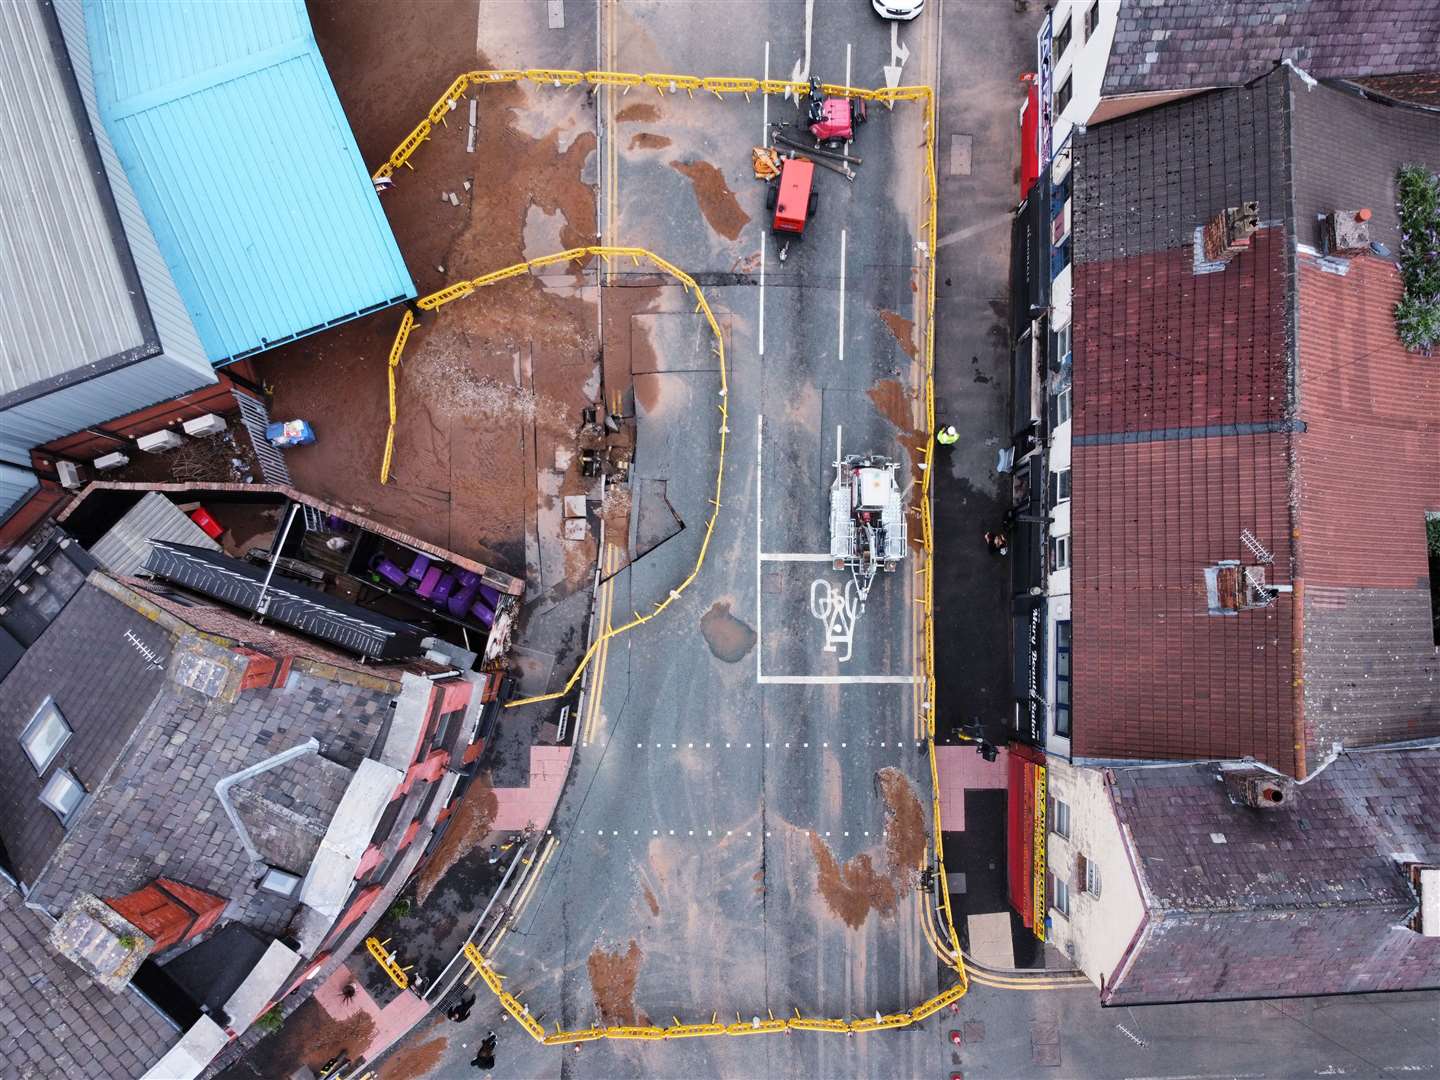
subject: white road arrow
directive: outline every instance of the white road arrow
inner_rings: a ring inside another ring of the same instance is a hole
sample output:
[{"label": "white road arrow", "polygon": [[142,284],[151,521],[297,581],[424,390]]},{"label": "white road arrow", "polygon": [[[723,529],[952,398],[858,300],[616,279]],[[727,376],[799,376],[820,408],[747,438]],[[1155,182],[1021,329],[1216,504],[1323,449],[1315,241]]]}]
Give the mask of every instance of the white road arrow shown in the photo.
[{"label": "white road arrow", "polygon": [[899,86],[903,66],[907,61],[910,54],[908,47],[899,41],[898,33],[899,27],[897,22],[891,21],[891,49],[890,64],[884,66],[883,71],[887,87],[892,88]]},{"label": "white road arrow", "polygon": [[[814,0],[806,0],[805,13],[805,46],[803,58],[797,60],[792,72],[791,82],[806,82],[809,77],[813,20]],[[785,94],[786,99],[790,99],[792,95],[788,88]]]}]

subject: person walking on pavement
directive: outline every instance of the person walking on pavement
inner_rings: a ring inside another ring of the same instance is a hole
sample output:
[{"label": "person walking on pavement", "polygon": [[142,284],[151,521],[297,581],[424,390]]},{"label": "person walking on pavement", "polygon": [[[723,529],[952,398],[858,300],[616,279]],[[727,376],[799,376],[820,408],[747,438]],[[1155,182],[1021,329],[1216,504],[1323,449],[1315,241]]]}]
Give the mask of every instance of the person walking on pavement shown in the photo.
[{"label": "person walking on pavement", "polygon": [[446,1013],[448,1019],[454,1022],[463,1022],[469,1018],[471,1010],[476,1000],[476,996],[472,994],[455,1003]]},{"label": "person walking on pavement", "polygon": [[984,538],[987,548],[991,553],[1003,556],[1008,554],[1008,540],[1004,533],[998,532],[994,533],[986,532]]},{"label": "person walking on pavement", "polygon": [[957,428],[953,425],[945,425],[937,430],[935,438],[936,443],[943,449],[948,450],[959,440],[959,434]]},{"label": "person walking on pavement", "polygon": [[497,1041],[496,1033],[492,1030],[487,1035],[480,1045],[477,1054],[471,1063],[472,1067],[487,1071],[495,1067],[495,1052]]}]

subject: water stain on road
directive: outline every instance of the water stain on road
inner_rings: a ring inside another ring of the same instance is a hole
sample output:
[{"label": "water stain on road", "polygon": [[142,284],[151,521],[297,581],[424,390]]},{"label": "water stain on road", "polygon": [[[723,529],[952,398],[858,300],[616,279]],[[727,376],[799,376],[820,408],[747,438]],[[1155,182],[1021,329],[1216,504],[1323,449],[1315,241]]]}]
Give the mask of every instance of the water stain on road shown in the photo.
[{"label": "water stain on road", "polygon": [[719,659],[728,663],[736,663],[745,657],[756,644],[757,634],[748,624],[731,614],[729,601],[718,601],[701,617],[701,632],[712,653]]},{"label": "water stain on road", "polygon": [[643,955],[636,941],[632,938],[625,952],[612,952],[597,946],[587,958],[587,968],[598,1008],[604,1024],[629,1026],[649,1024],[649,1020],[634,1004],[635,985]]},{"label": "water stain on road", "polygon": [[691,180],[701,212],[710,226],[728,240],[735,240],[751,219],[740,206],[733,191],[729,188],[720,170],[710,163],[701,161],[691,162],[671,161],[670,166]]}]

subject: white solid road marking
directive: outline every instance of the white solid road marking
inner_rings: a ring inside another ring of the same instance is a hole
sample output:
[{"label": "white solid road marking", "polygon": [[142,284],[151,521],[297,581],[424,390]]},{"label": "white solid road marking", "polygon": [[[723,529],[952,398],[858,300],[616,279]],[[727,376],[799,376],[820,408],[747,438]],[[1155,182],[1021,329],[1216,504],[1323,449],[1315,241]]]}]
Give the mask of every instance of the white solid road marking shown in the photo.
[{"label": "white solid road marking", "polygon": [[[761,262],[760,266],[758,331],[757,354],[763,358],[765,345],[765,282],[767,251],[766,232],[768,223],[762,220],[761,229]],[[769,147],[768,101],[769,94],[762,94],[762,146]],[[765,44],[764,59],[764,80],[769,81],[769,64],[770,44],[767,40]]]},{"label": "white solid road marking", "polygon": [[897,685],[912,685],[918,680],[915,675],[845,675],[823,676],[800,676],[772,675],[758,677],[761,684],[818,685],[874,684]]},{"label": "white solid road marking", "polygon": [[840,283],[838,333],[838,361],[843,364],[845,341],[845,309],[846,273],[847,231],[842,228],[841,239],[840,266]]},{"label": "white solid road marking", "polygon": [[756,677],[758,683],[761,679],[761,662],[764,642],[761,615],[761,606],[762,576],[761,571],[762,555],[763,489],[763,412],[757,414],[756,479],[756,543],[755,626],[757,645],[755,649]]}]

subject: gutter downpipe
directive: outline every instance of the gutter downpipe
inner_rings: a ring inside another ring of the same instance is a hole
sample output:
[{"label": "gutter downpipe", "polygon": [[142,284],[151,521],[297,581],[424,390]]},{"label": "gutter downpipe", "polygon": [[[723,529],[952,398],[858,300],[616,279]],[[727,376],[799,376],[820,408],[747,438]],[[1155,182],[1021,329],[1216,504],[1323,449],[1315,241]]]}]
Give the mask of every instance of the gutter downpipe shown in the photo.
[{"label": "gutter downpipe", "polygon": [[321,744],[312,736],[303,743],[267,758],[256,764],[217,781],[214,787],[215,793],[240,838],[243,846],[253,862],[259,863],[264,861],[251,841],[247,831],[228,797],[229,789],[235,784],[251,778],[301,756],[319,751]]}]

